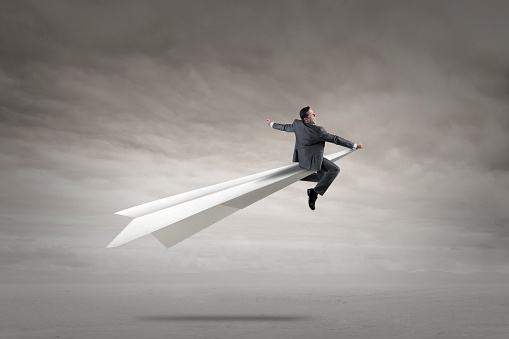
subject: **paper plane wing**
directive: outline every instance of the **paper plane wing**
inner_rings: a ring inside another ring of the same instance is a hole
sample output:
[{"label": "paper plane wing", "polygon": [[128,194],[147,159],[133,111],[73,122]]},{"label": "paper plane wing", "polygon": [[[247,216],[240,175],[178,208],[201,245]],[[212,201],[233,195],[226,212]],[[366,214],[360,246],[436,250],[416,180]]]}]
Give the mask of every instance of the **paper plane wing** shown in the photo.
[{"label": "paper plane wing", "polygon": [[[316,171],[302,169],[297,162],[290,165],[237,179],[169,197],[140,205],[117,212],[116,214],[127,216],[134,218],[125,228],[107,247],[118,247],[152,233],[160,242],[168,248],[176,244],[239,210],[252,204],[315,172]],[[345,150],[324,157],[334,162],[355,150]]]}]

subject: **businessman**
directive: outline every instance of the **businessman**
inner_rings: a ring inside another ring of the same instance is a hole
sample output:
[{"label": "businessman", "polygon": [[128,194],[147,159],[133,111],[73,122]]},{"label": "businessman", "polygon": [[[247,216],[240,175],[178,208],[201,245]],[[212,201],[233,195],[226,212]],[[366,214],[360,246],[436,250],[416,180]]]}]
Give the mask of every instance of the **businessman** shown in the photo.
[{"label": "businessman", "polygon": [[331,161],[323,157],[325,142],[329,142],[349,148],[354,149],[362,149],[364,145],[355,143],[335,135],[327,133],[323,127],[316,125],[316,115],[308,105],[300,110],[300,116],[301,120],[295,119],[292,124],[283,124],[275,123],[268,119],[266,121],[268,125],[275,129],[288,132],[293,132],[296,139],[293,158],[293,162],[298,162],[301,167],[308,170],[314,170],[318,171],[302,179],[305,181],[317,182],[315,187],[307,190],[308,198],[308,203],[311,210],[315,210],[315,205],[318,195],[323,195],[339,173],[341,169]]}]

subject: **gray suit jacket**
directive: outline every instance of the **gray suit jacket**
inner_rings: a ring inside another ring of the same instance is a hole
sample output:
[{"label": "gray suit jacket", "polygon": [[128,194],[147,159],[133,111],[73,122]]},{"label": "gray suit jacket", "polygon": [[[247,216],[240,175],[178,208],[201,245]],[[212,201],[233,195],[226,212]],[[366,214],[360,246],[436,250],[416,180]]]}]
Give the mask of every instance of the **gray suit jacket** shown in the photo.
[{"label": "gray suit jacket", "polygon": [[278,130],[295,133],[296,140],[293,158],[293,162],[299,162],[300,167],[310,170],[320,170],[323,159],[323,154],[326,141],[349,148],[354,148],[354,143],[335,135],[327,133],[323,127],[312,124],[306,123],[301,120],[296,119],[292,124],[284,124],[274,123],[272,127]]}]

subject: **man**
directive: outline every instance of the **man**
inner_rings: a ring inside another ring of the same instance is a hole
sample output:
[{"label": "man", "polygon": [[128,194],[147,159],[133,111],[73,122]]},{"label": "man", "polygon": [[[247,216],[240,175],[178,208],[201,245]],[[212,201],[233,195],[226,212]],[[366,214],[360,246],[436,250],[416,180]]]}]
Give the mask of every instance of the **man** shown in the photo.
[{"label": "man", "polygon": [[295,133],[296,140],[293,158],[293,162],[298,162],[301,167],[308,170],[318,170],[314,173],[301,180],[308,181],[317,182],[315,187],[307,190],[308,198],[308,203],[311,210],[315,210],[315,205],[318,195],[323,195],[339,173],[339,167],[331,161],[323,157],[323,154],[326,141],[352,149],[362,149],[364,145],[354,143],[335,135],[327,133],[323,127],[316,125],[316,115],[308,105],[300,110],[300,116],[301,120],[295,119],[292,124],[283,124],[275,123],[268,119],[266,121],[272,128],[283,131]]}]

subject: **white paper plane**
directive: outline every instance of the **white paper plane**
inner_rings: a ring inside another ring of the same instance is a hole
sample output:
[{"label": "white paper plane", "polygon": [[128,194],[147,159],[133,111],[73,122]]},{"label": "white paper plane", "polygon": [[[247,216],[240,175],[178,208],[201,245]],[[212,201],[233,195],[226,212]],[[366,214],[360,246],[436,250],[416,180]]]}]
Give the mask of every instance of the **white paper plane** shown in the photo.
[{"label": "white paper plane", "polygon": [[[168,248],[186,239],[237,211],[254,203],[315,172],[301,168],[297,162],[290,165],[195,190],[150,202],[114,213],[135,218],[124,229],[107,247],[109,248],[121,246],[152,233],[160,242]],[[324,157],[334,162],[355,151],[348,149]]]}]

